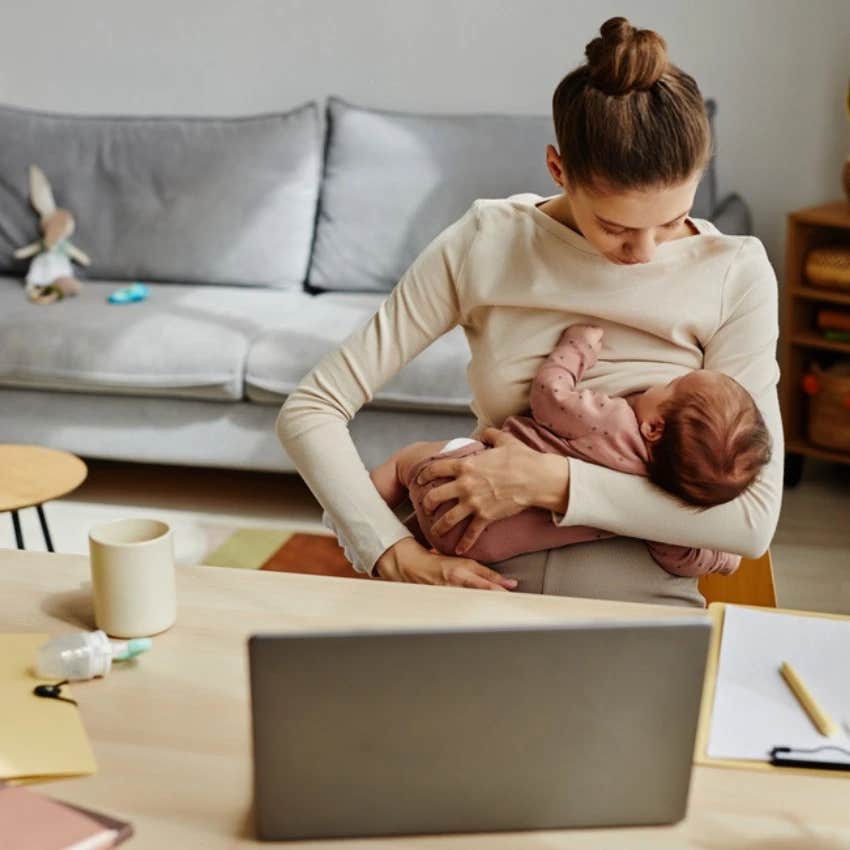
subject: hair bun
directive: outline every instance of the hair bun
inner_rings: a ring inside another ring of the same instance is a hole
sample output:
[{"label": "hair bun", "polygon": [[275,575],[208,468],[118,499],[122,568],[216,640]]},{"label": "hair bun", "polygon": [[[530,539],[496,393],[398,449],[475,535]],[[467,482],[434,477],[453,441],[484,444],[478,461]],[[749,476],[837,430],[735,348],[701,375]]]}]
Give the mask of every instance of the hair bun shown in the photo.
[{"label": "hair bun", "polygon": [[600,28],[601,36],[588,43],[585,50],[590,81],[597,88],[610,95],[622,95],[634,90],[646,90],[659,80],[668,68],[668,60],[665,40],[653,30],[637,29],[622,17],[614,17],[605,22]]}]

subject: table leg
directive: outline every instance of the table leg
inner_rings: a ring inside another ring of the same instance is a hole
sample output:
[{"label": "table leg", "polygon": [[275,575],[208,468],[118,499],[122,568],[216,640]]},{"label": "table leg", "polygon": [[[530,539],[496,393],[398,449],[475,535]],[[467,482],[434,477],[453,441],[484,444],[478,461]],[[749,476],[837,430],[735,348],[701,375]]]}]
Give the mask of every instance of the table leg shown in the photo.
[{"label": "table leg", "polygon": [[37,505],[37,510],[46,546],[48,552],[54,552],[54,549],[43,508],[41,504]]},{"label": "table leg", "polygon": [[12,510],[11,512],[17,547],[17,548],[22,550],[25,549],[19,516],[17,510]]}]

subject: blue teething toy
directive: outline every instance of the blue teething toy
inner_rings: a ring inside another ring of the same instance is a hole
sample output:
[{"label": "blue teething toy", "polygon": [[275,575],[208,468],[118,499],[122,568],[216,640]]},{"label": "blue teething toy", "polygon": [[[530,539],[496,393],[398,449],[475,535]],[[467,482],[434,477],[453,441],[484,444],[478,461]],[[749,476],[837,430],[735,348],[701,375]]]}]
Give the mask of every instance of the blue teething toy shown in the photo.
[{"label": "blue teething toy", "polygon": [[113,291],[108,297],[108,302],[112,304],[123,304],[142,301],[148,297],[149,293],[148,287],[139,282],[135,282],[127,287]]}]

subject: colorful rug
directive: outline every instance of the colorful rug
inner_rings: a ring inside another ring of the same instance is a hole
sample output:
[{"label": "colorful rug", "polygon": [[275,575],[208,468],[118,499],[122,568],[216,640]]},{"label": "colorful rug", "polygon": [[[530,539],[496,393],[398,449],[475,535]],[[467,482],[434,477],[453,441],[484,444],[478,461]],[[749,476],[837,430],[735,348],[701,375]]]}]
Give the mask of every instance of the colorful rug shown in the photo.
[{"label": "colorful rug", "polygon": [[366,578],[363,574],[356,572],[346,558],[335,537],[324,534],[264,528],[243,528],[233,532],[216,548],[204,556],[202,563],[206,565],[248,569],[255,569],[352,578]]}]

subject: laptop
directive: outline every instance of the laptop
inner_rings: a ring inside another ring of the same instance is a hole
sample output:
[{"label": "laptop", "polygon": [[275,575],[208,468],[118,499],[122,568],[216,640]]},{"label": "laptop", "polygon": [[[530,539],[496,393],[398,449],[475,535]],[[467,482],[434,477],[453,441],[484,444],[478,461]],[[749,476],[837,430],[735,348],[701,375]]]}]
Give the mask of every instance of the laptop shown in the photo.
[{"label": "laptop", "polygon": [[370,631],[251,636],[249,643],[257,838],[271,840],[662,824],[675,822],[685,816],[710,628],[708,617],[688,615],[682,618],[634,622],[590,622],[540,626],[432,630]]}]

